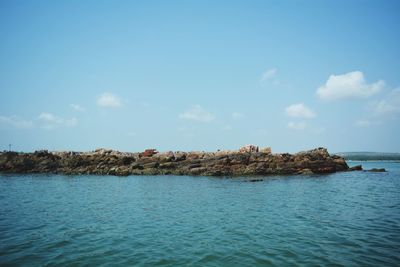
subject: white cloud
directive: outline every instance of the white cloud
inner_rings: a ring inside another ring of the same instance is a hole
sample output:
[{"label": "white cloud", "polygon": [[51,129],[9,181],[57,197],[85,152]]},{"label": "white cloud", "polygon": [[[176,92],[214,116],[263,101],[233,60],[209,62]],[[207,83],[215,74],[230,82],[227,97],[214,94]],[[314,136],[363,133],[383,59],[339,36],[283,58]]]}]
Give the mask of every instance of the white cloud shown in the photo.
[{"label": "white cloud", "polygon": [[307,126],[306,123],[302,122],[292,122],[292,121],[288,123],[287,127],[294,130],[304,130],[306,127]]},{"label": "white cloud", "polygon": [[245,117],[243,113],[237,112],[233,112],[232,114],[232,118],[236,120],[237,120],[241,119]]},{"label": "white cloud", "polygon": [[269,69],[262,74],[260,81],[263,82],[269,80],[270,80],[276,77],[277,73],[277,69],[276,68],[272,68],[270,69]]},{"label": "white cloud", "polygon": [[317,94],[320,99],[330,101],[349,98],[365,98],[373,95],[377,93],[385,86],[385,82],[381,80],[371,84],[366,83],[363,73],[359,71],[355,71],[340,75],[331,75],[325,84],[317,89]]},{"label": "white cloud", "polygon": [[316,114],[309,108],[302,103],[298,103],[300,104],[294,104],[290,106],[289,106],[285,109],[286,113],[289,117],[298,118],[312,118],[316,116]]},{"label": "white cloud", "polygon": [[44,112],[42,113],[38,116],[38,118],[39,120],[50,123],[55,123],[57,124],[62,122],[62,119],[50,113]]},{"label": "white cloud", "polygon": [[0,116],[0,123],[10,125],[16,128],[25,129],[32,128],[34,124],[33,123],[32,121],[21,119],[20,117],[13,115],[11,116]]},{"label": "white cloud", "polygon": [[373,124],[372,123],[370,120],[366,119],[359,119],[361,120],[357,120],[355,123],[356,126],[361,127],[369,127]]},{"label": "white cloud", "polygon": [[70,107],[74,110],[80,112],[86,112],[86,109],[81,106],[77,104],[70,104]]},{"label": "white cloud", "polygon": [[392,90],[389,94],[385,96],[385,98],[376,103],[374,110],[375,115],[382,116],[393,116],[400,115],[400,88],[395,88],[397,89]]},{"label": "white cloud", "polygon": [[113,94],[105,92],[98,97],[97,101],[97,105],[101,107],[112,108],[117,108],[123,106],[123,105],[119,97]]},{"label": "white cloud", "polygon": [[210,113],[205,110],[199,105],[195,105],[189,110],[179,115],[180,118],[183,119],[196,121],[201,122],[210,122],[214,120],[215,119],[214,115]]},{"label": "white cloud", "polygon": [[48,130],[53,129],[59,126],[68,127],[73,127],[77,125],[78,121],[76,118],[64,119],[54,115],[55,114],[44,112],[43,112],[38,116],[38,120],[41,122],[42,126],[41,127]]}]

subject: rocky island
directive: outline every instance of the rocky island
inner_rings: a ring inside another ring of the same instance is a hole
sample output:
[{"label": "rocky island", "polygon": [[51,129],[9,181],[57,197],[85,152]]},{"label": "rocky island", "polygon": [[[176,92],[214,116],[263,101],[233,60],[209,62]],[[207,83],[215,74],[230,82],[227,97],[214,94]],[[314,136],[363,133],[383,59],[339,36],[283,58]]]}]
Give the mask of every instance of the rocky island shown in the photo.
[{"label": "rocky island", "polygon": [[160,153],[153,149],[148,149],[143,152],[133,153],[122,152],[104,149],[97,149],[91,152],[50,152],[46,150],[36,151],[32,153],[21,153],[8,151],[0,153],[0,173],[45,173],[73,175],[78,174],[113,175],[121,176],[134,175],[194,175],[217,176],[262,175],[313,174],[331,173],[351,170],[342,157],[335,155],[330,155],[324,147],[294,154],[282,153],[272,153],[270,148],[260,149],[252,144],[235,151],[199,152],[166,152]]}]

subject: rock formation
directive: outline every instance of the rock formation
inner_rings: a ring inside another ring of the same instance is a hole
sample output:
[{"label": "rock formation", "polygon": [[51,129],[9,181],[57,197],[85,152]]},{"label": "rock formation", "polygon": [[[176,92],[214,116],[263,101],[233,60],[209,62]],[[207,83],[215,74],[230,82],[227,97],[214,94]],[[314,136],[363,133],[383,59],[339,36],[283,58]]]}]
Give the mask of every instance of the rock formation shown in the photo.
[{"label": "rock formation", "polygon": [[121,176],[134,175],[197,175],[220,176],[257,175],[313,174],[330,173],[350,170],[343,158],[335,155],[330,155],[324,147],[294,154],[272,154],[270,147],[259,150],[257,146],[249,145],[237,151],[197,152],[170,152],[159,153],[153,149],[140,153],[127,153],[103,149],[98,149],[92,152],[59,152],[37,151],[33,153],[0,152],[0,173],[44,173],[67,174],[84,174],[117,175]]}]

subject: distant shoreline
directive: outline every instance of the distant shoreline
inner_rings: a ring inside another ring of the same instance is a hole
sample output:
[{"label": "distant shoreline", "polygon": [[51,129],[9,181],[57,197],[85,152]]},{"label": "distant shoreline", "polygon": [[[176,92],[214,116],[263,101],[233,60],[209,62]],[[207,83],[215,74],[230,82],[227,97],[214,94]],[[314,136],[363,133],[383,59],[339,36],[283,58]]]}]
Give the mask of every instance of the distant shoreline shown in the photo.
[{"label": "distant shoreline", "polygon": [[399,160],[395,160],[379,159],[370,160],[354,159],[345,159],[347,163],[348,162],[389,162],[400,163],[400,158]]},{"label": "distant shoreline", "polygon": [[400,153],[395,153],[375,152],[340,152],[335,154],[342,157],[346,160],[365,161],[400,161]]}]

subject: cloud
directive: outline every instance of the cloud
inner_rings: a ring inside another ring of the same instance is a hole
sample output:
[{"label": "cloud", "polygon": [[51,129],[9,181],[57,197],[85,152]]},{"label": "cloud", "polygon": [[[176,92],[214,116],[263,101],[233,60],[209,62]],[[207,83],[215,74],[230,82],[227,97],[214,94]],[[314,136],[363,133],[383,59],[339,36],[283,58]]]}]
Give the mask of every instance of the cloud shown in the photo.
[{"label": "cloud", "polygon": [[123,105],[119,97],[113,94],[105,92],[98,97],[97,101],[97,105],[101,107],[110,108],[115,108],[122,107]]},{"label": "cloud", "polygon": [[78,112],[86,112],[86,109],[77,104],[70,104],[70,107],[74,110]]},{"label": "cloud", "polygon": [[214,115],[210,113],[205,110],[199,105],[195,105],[189,110],[179,115],[180,118],[183,119],[201,122],[210,122],[214,120],[215,119]]},{"label": "cloud", "polygon": [[235,120],[237,120],[241,119],[245,117],[243,113],[237,112],[233,112],[232,114],[232,118]]},{"label": "cloud", "polygon": [[366,114],[367,116],[354,122],[355,126],[364,128],[369,127],[374,127],[380,124],[385,120],[400,119],[400,88],[396,88],[385,94],[381,100],[370,103],[369,108],[369,112]]},{"label": "cloud", "polygon": [[50,130],[60,126],[65,127],[73,127],[77,125],[78,121],[76,118],[64,119],[47,112],[43,112],[38,116],[38,120],[41,122],[42,126],[41,127],[45,129]]},{"label": "cloud", "polygon": [[32,121],[28,120],[21,119],[20,117],[13,115],[11,116],[0,116],[0,123],[3,124],[9,125],[16,128],[23,129],[28,129],[33,127],[34,125]]},{"label": "cloud", "polygon": [[395,116],[400,115],[400,88],[397,88],[393,90],[388,94],[383,99],[376,103],[374,110],[375,115],[380,116]]},{"label": "cloud", "polygon": [[260,81],[263,82],[269,80],[270,80],[276,77],[277,73],[277,69],[276,68],[272,68],[270,69],[269,69],[262,74]]},{"label": "cloud", "polygon": [[325,84],[317,89],[317,94],[320,99],[328,101],[332,101],[341,99],[352,98],[366,98],[373,95],[377,93],[385,86],[385,82],[381,80],[371,84],[366,83],[363,73],[359,71],[355,71],[340,75],[331,75]]},{"label": "cloud", "polygon": [[289,106],[285,109],[287,116],[295,118],[314,118],[316,115],[313,111],[302,103],[298,103],[300,104],[294,104],[290,106]]},{"label": "cloud", "polygon": [[361,127],[369,127],[373,124],[372,123],[370,120],[366,119],[359,119],[361,120],[357,120],[355,123],[356,126]]},{"label": "cloud", "polygon": [[62,123],[62,119],[57,117],[54,115],[50,113],[42,112],[44,113],[41,113],[38,117],[39,120],[44,121],[50,123]]},{"label": "cloud", "polygon": [[304,130],[306,127],[307,126],[305,122],[294,122],[292,121],[288,123],[287,127],[294,130]]}]

